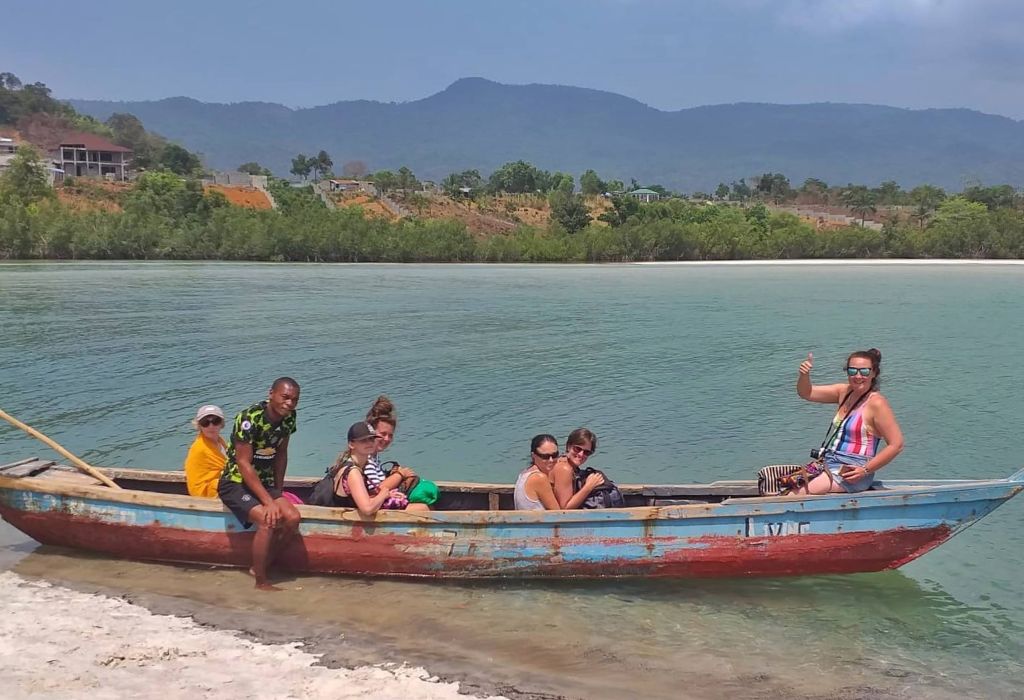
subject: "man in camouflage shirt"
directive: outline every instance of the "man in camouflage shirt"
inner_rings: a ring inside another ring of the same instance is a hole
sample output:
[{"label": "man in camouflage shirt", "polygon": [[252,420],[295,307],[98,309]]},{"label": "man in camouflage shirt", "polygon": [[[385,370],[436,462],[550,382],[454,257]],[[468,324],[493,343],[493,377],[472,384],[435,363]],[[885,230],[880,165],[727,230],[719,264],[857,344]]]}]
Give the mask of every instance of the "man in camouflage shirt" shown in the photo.
[{"label": "man in camouflage shirt", "polygon": [[281,549],[298,531],[300,516],[294,505],[283,496],[282,488],[287,467],[287,451],[290,435],[297,430],[296,409],[300,393],[299,384],[291,378],[281,377],[273,383],[267,400],[255,404],[236,415],[227,454],[227,460],[218,487],[218,494],[223,502],[235,515],[245,528],[256,527],[252,548],[252,574],[259,590],[279,590],[267,580],[267,569]]}]

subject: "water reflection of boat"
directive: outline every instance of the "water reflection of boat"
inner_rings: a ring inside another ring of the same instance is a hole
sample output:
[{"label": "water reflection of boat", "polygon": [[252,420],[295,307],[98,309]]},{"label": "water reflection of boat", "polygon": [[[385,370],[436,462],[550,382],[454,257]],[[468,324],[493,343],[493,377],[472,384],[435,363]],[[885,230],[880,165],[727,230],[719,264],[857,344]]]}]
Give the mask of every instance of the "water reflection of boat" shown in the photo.
[{"label": "water reflection of boat", "polygon": [[[294,571],[338,574],[464,578],[487,577],[733,577],[865,572],[896,568],[934,548],[1024,489],[1023,469],[1007,479],[890,481],[883,488],[858,494],[796,498],[758,497],[753,481],[724,481],[694,485],[623,485],[628,508],[603,510],[528,512],[511,510],[511,485],[441,483],[441,497],[431,514],[384,511],[365,519],[352,509],[302,506],[301,534],[278,563]],[[107,488],[94,479],[54,462],[30,459],[0,467],[0,514],[10,523],[41,543],[94,551],[131,559],[238,566],[249,565],[250,537],[218,500],[187,497],[182,473],[130,469],[105,469],[123,490]],[[287,481],[287,489],[303,495],[316,479],[298,478]]]}]

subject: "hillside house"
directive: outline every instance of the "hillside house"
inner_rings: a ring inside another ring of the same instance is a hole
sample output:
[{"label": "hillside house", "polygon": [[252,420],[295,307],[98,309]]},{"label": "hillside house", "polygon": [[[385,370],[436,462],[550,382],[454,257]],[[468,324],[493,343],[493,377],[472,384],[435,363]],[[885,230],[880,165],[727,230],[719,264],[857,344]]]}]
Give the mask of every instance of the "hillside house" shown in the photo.
[{"label": "hillside house", "polygon": [[67,176],[82,177],[102,177],[119,181],[127,181],[132,154],[131,149],[117,145],[98,135],[81,132],[70,132],[63,135],[53,155],[55,160]]},{"label": "hillside house", "polygon": [[629,196],[646,203],[659,200],[661,196],[659,193],[653,190],[645,188],[639,188],[628,193]]}]

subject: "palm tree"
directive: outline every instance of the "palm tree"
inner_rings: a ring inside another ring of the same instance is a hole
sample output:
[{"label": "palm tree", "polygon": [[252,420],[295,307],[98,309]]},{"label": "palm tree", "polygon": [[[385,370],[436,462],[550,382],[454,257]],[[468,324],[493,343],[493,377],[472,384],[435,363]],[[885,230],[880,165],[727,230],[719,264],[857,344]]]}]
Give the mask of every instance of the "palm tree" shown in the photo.
[{"label": "palm tree", "polygon": [[877,213],[876,200],[876,193],[869,190],[864,186],[856,186],[847,189],[843,194],[842,199],[843,203],[855,214],[860,216],[861,220],[861,225],[864,226],[866,221],[866,215]]},{"label": "palm tree", "polygon": [[910,193],[910,200],[916,204],[916,208],[912,217],[918,220],[920,227],[923,229],[930,215],[945,198],[946,195],[943,189],[930,185],[921,185],[913,189]]}]

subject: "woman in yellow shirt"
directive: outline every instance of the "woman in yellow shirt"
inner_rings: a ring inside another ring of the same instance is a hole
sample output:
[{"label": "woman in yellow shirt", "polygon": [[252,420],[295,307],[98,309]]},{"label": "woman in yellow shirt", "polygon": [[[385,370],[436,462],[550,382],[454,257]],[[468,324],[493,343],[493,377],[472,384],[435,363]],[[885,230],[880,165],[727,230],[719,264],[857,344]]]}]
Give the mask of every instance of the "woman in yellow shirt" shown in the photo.
[{"label": "woman in yellow shirt", "polygon": [[197,429],[197,436],[190,448],[184,464],[184,468],[189,496],[217,498],[217,485],[226,461],[226,442],[219,434],[224,424],[224,414],[221,408],[215,405],[203,405],[198,410],[192,425]]}]

